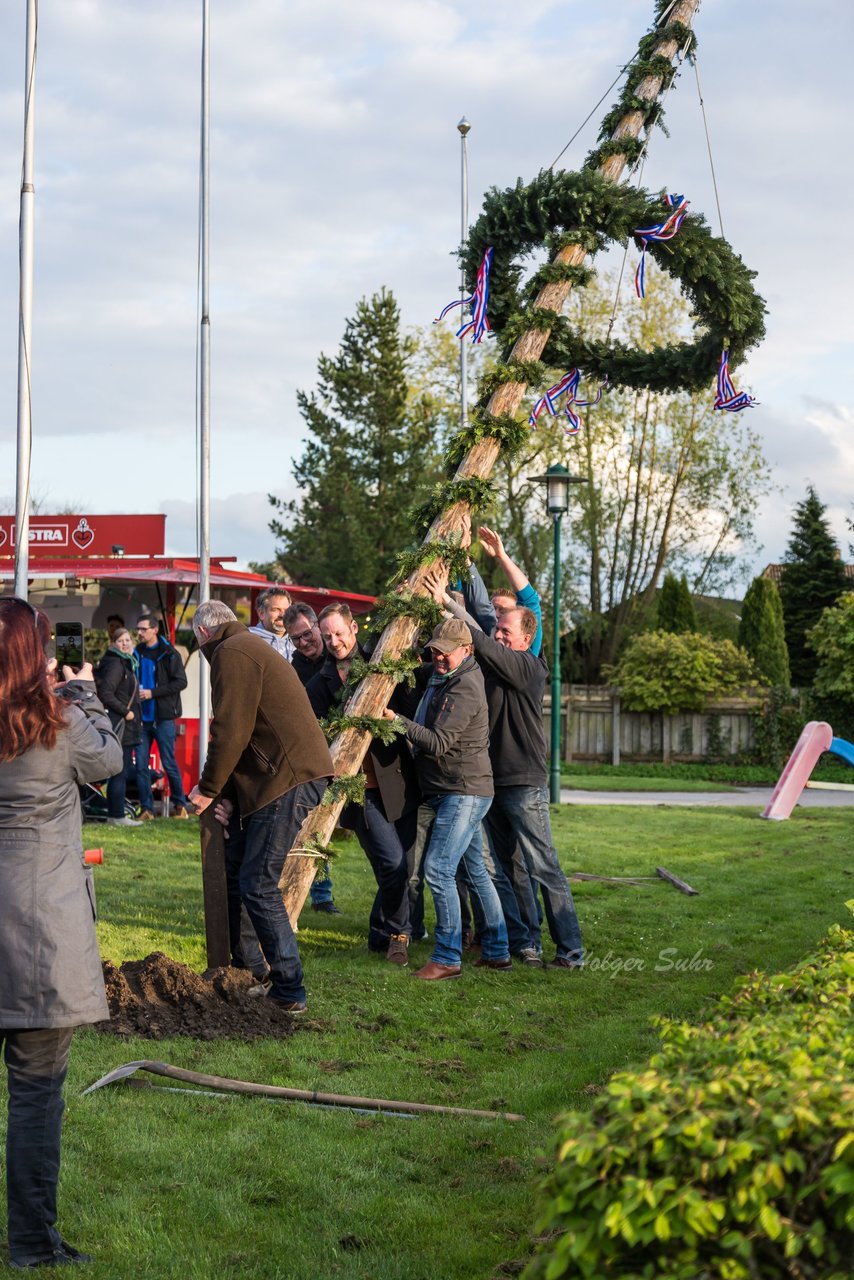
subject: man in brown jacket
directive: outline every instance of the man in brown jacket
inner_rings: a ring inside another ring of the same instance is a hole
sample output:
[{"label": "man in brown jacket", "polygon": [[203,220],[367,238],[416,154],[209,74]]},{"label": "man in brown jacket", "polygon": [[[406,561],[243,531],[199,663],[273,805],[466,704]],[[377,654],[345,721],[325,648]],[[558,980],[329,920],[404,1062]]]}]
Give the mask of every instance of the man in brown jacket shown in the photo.
[{"label": "man in brown jacket", "polygon": [[202,775],[191,796],[199,812],[219,798],[218,810],[228,821],[227,871],[249,916],[268,966],[271,985],[268,997],[288,1012],[299,1013],[306,1009],[302,969],[297,945],[278,886],[283,864],[306,815],[317,805],[334,770],[328,748],[296,673],[262,639],[251,634],[221,601],[207,601],[197,608],[193,624],[198,643],[211,668],[212,710],[209,749]]}]

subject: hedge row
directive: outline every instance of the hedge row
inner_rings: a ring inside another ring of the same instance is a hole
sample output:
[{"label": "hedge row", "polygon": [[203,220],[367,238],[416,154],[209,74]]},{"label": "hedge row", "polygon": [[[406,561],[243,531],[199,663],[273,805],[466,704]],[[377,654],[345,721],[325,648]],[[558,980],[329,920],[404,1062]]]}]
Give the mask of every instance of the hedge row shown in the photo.
[{"label": "hedge row", "polygon": [[742,979],[732,996],[721,1000],[709,1022],[696,1026],[660,1019],[662,1047],[644,1071],[614,1075],[589,1113],[571,1113],[561,1119],[555,1168],[544,1184],[546,1204],[537,1229],[546,1235],[525,1276],[532,1280],[580,1277],[601,1280],[851,1280],[854,1263],[854,932],[833,926],[817,952],[787,974]]}]

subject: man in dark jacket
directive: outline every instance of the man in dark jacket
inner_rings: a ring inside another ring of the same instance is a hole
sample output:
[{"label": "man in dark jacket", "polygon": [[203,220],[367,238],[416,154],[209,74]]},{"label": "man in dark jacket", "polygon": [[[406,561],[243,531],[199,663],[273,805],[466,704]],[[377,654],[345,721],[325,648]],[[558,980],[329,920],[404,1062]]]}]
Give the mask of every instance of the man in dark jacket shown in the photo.
[{"label": "man in dark jacket", "polygon": [[[379,887],[370,917],[368,945],[372,951],[385,952],[391,962],[406,966],[411,932],[408,889],[409,875],[408,854],[415,840],[419,794],[411,759],[401,740],[386,744],[374,740],[363,762],[366,785],[364,805],[349,804],[342,812],[342,825],[354,831],[370,863]],[[322,720],[341,705],[352,661],[361,655],[357,641],[358,627],[347,604],[327,605],[318,618],[328,657],[321,671],[311,679],[305,689],[315,714]]]},{"label": "man in dark jacket", "polygon": [[[536,616],[526,608],[513,609],[499,617],[493,637],[487,636],[445,592],[438,591],[446,608],[455,617],[464,617],[472,628],[474,653],[484,673],[489,710],[490,750],[496,795],[485,822],[494,855],[508,882],[513,883],[513,854],[517,841],[533,884],[541,888],[550,935],[556,946],[556,955],[549,968],[576,969],[583,967],[582,939],[571,891],[553,845],[549,814],[545,736],[543,727],[542,704],[548,670],[544,659],[530,650],[538,629]],[[506,914],[510,907],[503,876],[495,880]],[[523,921],[531,918],[530,904],[517,901]],[[539,947],[539,936],[533,932],[527,946]]]},{"label": "man in dark jacket", "polygon": [[[478,966],[502,970],[512,969],[505,924],[499,899],[483,861],[481,823],[490,806],[494,786],[489,754],[488,713],[483,676],[472,655],[472,634],[466,623],[452,619],[437,625],[427,646],[433,651],[433,672],[413,719],[400,716],[415,754],[418,781],[427,803],[436,815],[424,860],[424,875],[433,895],[436,912],[436,938],[431,960],[414,976],[428,981],[460,977],[462,952],[462,925],[456,873],[462,863],[467,886],[480,907],[482,952]],[[385,717],[393,720],[396,714],[388,709]]]},{"label": "man in dark jacket", "polygon": [[[323,668],[327,656],[315,611],[306,602],[296,602],[289,605],[283,616],[284,627],[292,645],[291,665],[304,687]],[[342,914],[334,900],[332,877],[328,872],[323,879],[313,881],[310,890],[311,911],[333,915]]]},{"label": "man in dark jacket", "polygon": [[324,665],[327,657],[316,614],[312,607],[304,602],[298,601],[289,606],[284,615],[284,626],[294,647],[292,665],[303,685],[307,685],[310,679],[319,672]]},{"label": "man in dark jacket", "polygon": [[[227,872],[247,910],[269,969],[271,986],[268,997],[287,1012],[300,1013],[306,1008],[302,968],[296,941],[278,886],[284,862],[305,817],[320,801],[333,770],[330,753],[294,670],[262,639],[249,633],[227,606],[216,600],[199,605],[192,623],[203,654],[210,663],[213,717],[206,765],[191,797],[201,812],[218,797],[217,816],[228,823]],[[239,912],[230,893],[229,910],[232,939],[240,933]]]},{"label": "man in dark jacket", "polygon": [[139,642],[135,650],[139,661],[139,695],[142,715],[141,742],[137,752],[137,778],[142,820],[149,820],[154,818],[154,804],[149,772],[149,763],[152,741],[157,743],[161,763],[168,780],[174,817],[185,819],[189,817],[181,776],[175,757],[175,721],[182,713],[180,693],[188,684],[181,657],[169,642],[160,635],[160,624],[156,618],[145,615],[137,623]]}]

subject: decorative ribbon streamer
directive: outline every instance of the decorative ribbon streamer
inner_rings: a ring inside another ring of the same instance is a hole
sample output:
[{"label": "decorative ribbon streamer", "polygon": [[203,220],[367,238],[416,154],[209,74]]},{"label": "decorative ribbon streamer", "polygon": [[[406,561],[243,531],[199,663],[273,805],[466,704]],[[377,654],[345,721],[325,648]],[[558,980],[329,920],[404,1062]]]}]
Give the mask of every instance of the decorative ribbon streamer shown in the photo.
[{"label": "decorative ribbon streamer", "polygon": [[717,378],[717,389],[713,409],[731,412],[737,412],[745,408],[752,407],[757,403],[754,398],[745,392],[737,393],[731,379],[728,366],[729,352],[726,348],[722,351]]},{"label": "decorative ribbon streamer", "polygon": [[635,230],[634,235],[642,241],[641,258],[636,272],[635,283],[637,296],[642,299],[645,297],[645,255],[648,244],[652,241],[666,241],[674,237],[679,230],[687,212],[687,200],[683,195],[665,194],[664,203],[675,210],[668,217],[650,227]]},{"label": "decorative ribbon streamer", "polygon": [[558,414],[558,403],[561,396],[565,396],[565,412],[569,420],[569,425],[566,429],[567,434],[577,434],[581,426],[581,419],[571,406],[587,407],[597,404],[601,398],[607,378],[599,388],[595,398],[591,400],[580,400],[577,395],[580,378],[580,369],[574,368],[562,376],[560,380],[546,391],[544,395],[536,402],[529,418],[529,422],[532,427],[536,426],[539,417],[545,409],[553,418]]},{"label": "decorative ribbon streamer", "polygon": [[471,331],[473,344],[480,344],[484,336],[491,328],[486,314],[489,294],[489,272],[494,254],[494,248],[488,247],[478,270],[475,290],[470,297],[453,301],[444,308],[433,323],[438,323],[451,311],[456,307],[469,305],[472,309],[471,319],[460,327],[455,336],[462,339]]}]

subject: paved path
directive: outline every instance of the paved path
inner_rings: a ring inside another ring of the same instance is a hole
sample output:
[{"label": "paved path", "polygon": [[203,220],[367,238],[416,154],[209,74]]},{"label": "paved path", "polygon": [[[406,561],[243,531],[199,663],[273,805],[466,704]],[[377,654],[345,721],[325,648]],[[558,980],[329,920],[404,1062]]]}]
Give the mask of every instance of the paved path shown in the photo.
[{"label": "paved path", "polygon": [[[648,792],[608,791],[561,790],[561,802],[565,804],[588,805],[692,806],[745,807],[754,808],[762,812],[770,799],[773,788],[741,788],[728,792],[688,792],[670,791]],[[843,807],[854,807],[854,792],[846,791],[806,790],[800,795],[799,806],[812,808]]]}]

